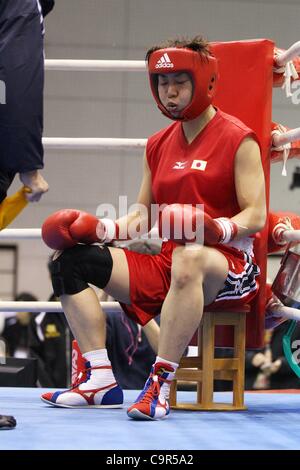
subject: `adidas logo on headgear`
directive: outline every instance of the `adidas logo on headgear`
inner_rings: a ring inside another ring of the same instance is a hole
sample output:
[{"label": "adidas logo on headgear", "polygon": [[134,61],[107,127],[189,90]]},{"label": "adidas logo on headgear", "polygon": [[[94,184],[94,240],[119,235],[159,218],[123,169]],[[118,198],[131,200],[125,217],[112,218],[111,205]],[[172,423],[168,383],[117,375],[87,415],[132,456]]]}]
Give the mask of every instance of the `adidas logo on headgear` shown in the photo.
[{"label": "adidas logo on headgear", "polygon": [[155,64],[155,68],[173,68],[174,66],[174,65],[171,61],[167,53],[164,53],[158,61],[156,65]]}]

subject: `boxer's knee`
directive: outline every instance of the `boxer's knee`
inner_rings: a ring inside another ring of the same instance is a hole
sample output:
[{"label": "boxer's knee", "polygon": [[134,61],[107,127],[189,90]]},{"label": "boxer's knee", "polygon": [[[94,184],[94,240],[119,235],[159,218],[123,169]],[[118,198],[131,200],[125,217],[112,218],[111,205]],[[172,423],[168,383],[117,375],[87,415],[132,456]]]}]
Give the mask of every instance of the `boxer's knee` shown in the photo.
[{"label": "boxer's knee", "polygon": [[112,258],[109,250],[107,246],[83,245],[76,245],[75,247],[65,250],[50,263],[50,270],[54,294],[58,297],[65,294],[72,295],[80,292],[88,287],[89,283],[103,289],[110,280],[113,264]]},{"label": "boxer's knee", "polygon": [[200,245],[193,245],[193,247],[180,248],[174,251],[172,261],[172,281],[173,287],[177,289],[181,289],[187,286],[192,284],[201,282],[203,275],[204,262],[205,258],[205,254],[206,248]]}]

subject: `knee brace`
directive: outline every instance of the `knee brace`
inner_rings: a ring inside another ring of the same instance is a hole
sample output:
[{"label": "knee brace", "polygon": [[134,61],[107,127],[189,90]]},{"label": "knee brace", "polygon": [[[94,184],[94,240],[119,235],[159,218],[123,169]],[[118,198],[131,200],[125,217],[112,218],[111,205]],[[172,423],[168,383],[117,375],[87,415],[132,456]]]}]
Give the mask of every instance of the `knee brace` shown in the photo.
[{"label": "knee brace", "polygon": [[72,295],[80,292],[88,287],[88,282],[100,288],[104,288],[107,284],[111,276],[113,264],[112,258],[109,250],[107,246],[76,245],[76,246],[66,250],[55,260],[50,263],[50,270],[54,294],[58,297],[65,294]]}]

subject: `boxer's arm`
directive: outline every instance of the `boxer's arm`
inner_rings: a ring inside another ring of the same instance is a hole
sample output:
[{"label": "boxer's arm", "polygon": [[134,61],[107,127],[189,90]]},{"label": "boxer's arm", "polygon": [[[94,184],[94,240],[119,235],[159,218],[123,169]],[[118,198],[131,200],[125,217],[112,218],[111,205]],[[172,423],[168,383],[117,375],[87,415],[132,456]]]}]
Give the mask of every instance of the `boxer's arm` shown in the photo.
[{"label": "boxer's arm", "polygon": [[265,180],[262,166],[259,145],[251,138],[246,138],[241,144],[236,154],[235,161],[235,185],[237,197],[241,212],[230,219],[238,225],[238,233],[236,238],[241,238],[255,233],[264,227],[266,220],[266,207]]}]

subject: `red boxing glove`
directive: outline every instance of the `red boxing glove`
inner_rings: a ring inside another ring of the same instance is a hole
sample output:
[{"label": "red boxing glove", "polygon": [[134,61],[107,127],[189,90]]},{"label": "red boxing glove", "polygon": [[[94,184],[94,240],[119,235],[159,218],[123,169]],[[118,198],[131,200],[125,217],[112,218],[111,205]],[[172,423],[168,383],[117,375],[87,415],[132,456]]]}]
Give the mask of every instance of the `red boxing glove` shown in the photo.
[{"label": "red boxing glove", "polygon": [[[165,237],[178,243],[199,242],[203,242],[204,235],[204,245],[215,245],[219,243],[227,243],[233,239],[236,235],[238,230],[236,224],[229,219],[226,218],[214,219],[200,209],[190,205],[172,204],[163,209],[161,214],[159,227],[161,236]],[[201,236],[202,228],[203,226],[203,236]]]},{"label": "red boxing glove", "polygon": [[78,243],[92,244],[98,242],[102,243],[110,241],[115,238],[117,230],[117,225],[111,219],[99,219],[93,215],[82,211],[71,209],[64,209],[54,213],[47,218],[43,224],[42,229],[42,237],[47,246],[56,250],[63,250],[74,246]]}]

